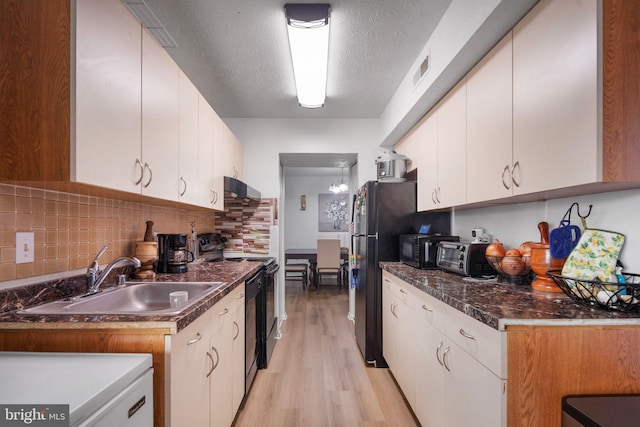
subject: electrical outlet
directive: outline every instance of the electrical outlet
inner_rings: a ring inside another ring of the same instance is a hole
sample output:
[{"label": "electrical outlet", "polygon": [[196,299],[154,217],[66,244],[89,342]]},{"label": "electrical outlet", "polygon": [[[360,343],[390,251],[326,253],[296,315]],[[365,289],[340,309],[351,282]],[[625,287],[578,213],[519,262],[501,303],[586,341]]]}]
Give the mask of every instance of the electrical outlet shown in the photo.
[{"label": "electrical outlet", "polygon": [[34,262],[34,232],[16,232],[16,264]]}]

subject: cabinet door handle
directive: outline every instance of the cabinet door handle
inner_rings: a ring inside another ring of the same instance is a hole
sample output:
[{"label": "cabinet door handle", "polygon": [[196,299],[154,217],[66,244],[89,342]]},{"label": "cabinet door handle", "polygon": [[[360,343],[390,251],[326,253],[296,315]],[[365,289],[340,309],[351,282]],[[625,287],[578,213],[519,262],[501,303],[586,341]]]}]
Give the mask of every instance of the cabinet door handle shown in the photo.
[{"label": "cabinet door handle", "polygon": [[464,337],[472,340],[476,340],[476,338],[472,335],[468,333],[461,328],[459,331],[460,334]]},{"label": "cabinet door handle", "polygon": [[519,179],[520,177],[520,171],[521,167],[520,166],[519,161],[516,161],[512,169],[511,173],[512,177],[512,181],[516,187],[520,187],[520,179],[516,180],[516,168],[517,170],[517,175]]},{"label": "cabinet door handle", "polygon": [[179,196],[182,197],[186,193],[187,189],[187,184],[183,177],[180,177],[180,180],[183,184],[183,191],[179,193]]},{"label": "cabinet door handle", "polygon": [[219,316],[222,316],[228,314],[229,310],[230,309],[226,308],[223,310],[225,311],[219,312]]},{"label": "cabinet door handle", "polygon": [[436,357],[438,362],[442,367],[443,365],[443,363],[440,357],[440,355],[439,353],[444,343],[442,341],[438,346],[436,350]]},{"label": "cabinet door handle", "polygon": [[234,337],[233,338],[234,342],[239,335],[239,331],[240,332],[238,323],[235,321],[233,322],[235,329],[236,327],[236,331],[237,331]]},{"label": "cabinet door handle", "polygon": [[436,190],[434,187],[434,191],[433,189],[431,197],[433,203],[436,204],[437,204],[437,202],[435,196]]},{"label": "cabinet door handle", "polygon": [[215,368],[215,364],[211,354],[208,351],[206,354],[209,359],[210,359],[211,363],[211,367],[209,371],[207,372],[206,377],[208,378],[212,373]]},{"label": "cabinet door handle", "polygon": [[140,160],[136,158],[136,166],[139,166],[140,170],[140,175],[139,179],[134,182],[134,185],[139,185],[141,182],[144,176],[144,168]]},{"label": "cabinet door handle", "polygon": [[[212,346],[211,348],[214,353],[215,351],[216,360],[210,372],[213,372],[217,367],[219,363],[219,354],[216,348]],[[213,361],[213,358],[212,359]]]},{"label": "cabinet door handle", "polygon": [[143,185],[145,189],[146,188],[150,185],[151,182],[153,177],[152,173],[152,169],[149,167],[148,163],[145,163],[144,166],[144,170],[148,170],[149,172],[149,178],[147,182]]},{"label": "cabinet door handle", "polygon": [[400,288],[400,292],[404,294],[408,294],[407,293],[403,288]]},{"label": "cabinet door handle", "polygon": [[510,170],[510,169],[509,165],[506,165],[502,173],[501,179],[502,177],[502,183],[505,188],[505,189],[510,190],[510,188],[509,184],[505,181],[505,177],[506,175]]},{"label": "cabinet door handle", "polygon": [[238,170],[234,165],[233,167],[233,172],[234,170],[233,177],[234,178],[238,178]]},{"label": "cabinet door handle", "polygon": [[438,204],[442,203],[441,202],[440,195],[441,189],[439,186],[436,191],[436,199]]},{"label": "cabinet door handle", "polygon": [[451,372],[448,362],[448,354],[451,348],[449,347],[447,347],[443,353],[443,364],[446,370],[450,372]]},{"label": "cabinet door handle", "polygon": [[192,339],[187,342],[187,345],[191,345],[194,344],[202,339],[202,335],[198,332],[196,335],[196,337]]},{"label": "cabinet door handle", "polygon": [[218,194],[216,190],[212,189],[211,190],[212,198],[210,202],[210,204],[215,204],[217,202],[218,198]]},{"label": "cabinet door handle", "polygon": [[244,297],[244,293],[242,293],[236,298],[239,299],[243,299]]},{"label": "cabinet door handle", "polygon": [[424,304],[422,305],[422,309],[428,312],[433,312],[433,309],[428,307]]}]

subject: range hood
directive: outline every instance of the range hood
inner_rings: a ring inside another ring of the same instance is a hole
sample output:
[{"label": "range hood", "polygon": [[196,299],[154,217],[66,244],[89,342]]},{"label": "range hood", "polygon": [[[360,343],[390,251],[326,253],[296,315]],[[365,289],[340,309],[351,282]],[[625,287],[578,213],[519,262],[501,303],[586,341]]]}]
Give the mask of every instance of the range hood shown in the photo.
[{"label": "range hood", "polygon": [[241,199],[247,201],[261,201],[261,193],[257,190],[249,186],[243,182],[237,179],[232,177],[224,176],[224,190],[225,196],[235,199]]}]

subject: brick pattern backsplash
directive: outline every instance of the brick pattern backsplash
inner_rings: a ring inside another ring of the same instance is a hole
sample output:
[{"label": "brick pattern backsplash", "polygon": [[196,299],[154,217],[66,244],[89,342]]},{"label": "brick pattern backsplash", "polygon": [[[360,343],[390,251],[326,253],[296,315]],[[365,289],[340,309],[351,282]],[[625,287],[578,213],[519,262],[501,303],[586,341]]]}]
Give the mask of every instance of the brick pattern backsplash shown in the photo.
[{"label": "brick pattern backsplash", "polygon": [[[215,231],[216,212],[204,209],[168,207],[122,200],[73,194],[6,184],[0,184],[0,281],[19,279],[83,268],[89,265],[99,250],[106,245],[110,250],[99,260],[102,264],[123,255],[133,255],[135,242],[142,240],[147,220],[154,221],[154,231],[160,233],[190,233],[190,221],[195,221],[197,232]],[[34,231],[35,251],[35,263],[15,264],[15,233],[22,232]]]},{"label": "brick pattern backsplash", "polygon": [[276,198],[265,198],[258,202],[244,202],[237,199],[225,200],[225,212],[216,213],[216,230],[228,239],[225,249],[235,252],[269,254],[270,227],[278,224],[278,206]]}]

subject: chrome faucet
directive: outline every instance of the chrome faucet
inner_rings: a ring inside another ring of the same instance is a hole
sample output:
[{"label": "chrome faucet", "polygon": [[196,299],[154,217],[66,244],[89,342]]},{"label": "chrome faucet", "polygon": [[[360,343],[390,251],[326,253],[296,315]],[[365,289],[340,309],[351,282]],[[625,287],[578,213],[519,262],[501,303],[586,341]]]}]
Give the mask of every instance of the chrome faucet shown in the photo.
[{"label": "chrome faucet", "polygon": [[98,253],[89,267],[88,267],[86,275],[87,279],[87,291],[85,295],[91,295],[98,292],[98,288],[114,267],[120,266],[131,265],[138,269],[141,265],[139,258],[123,256],[115,259],[102,271],[101,271],[97,260],[107,251],[108,247],[104,246]]}]

